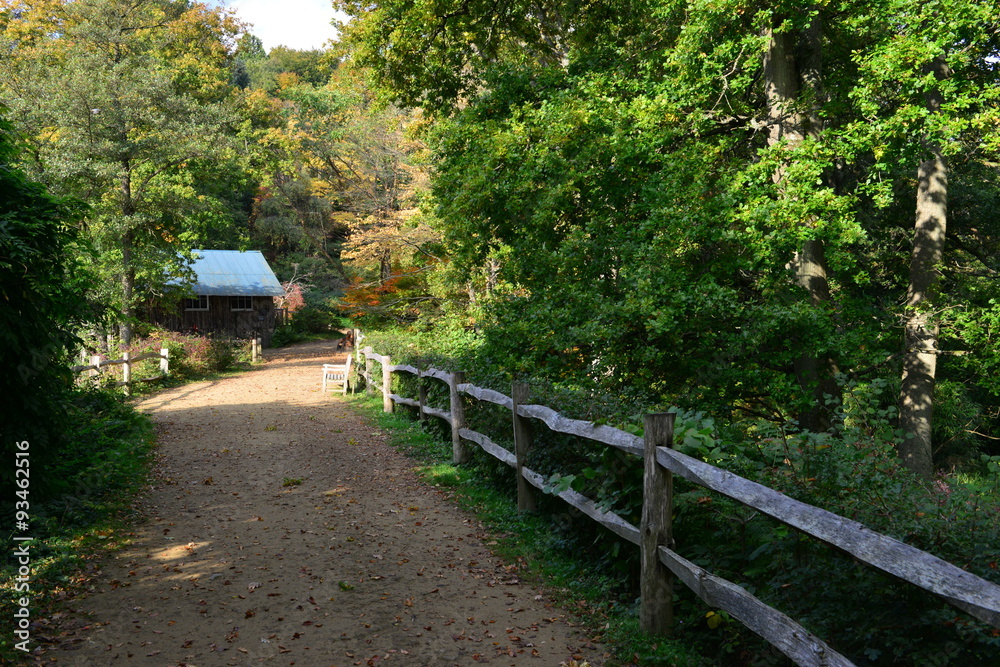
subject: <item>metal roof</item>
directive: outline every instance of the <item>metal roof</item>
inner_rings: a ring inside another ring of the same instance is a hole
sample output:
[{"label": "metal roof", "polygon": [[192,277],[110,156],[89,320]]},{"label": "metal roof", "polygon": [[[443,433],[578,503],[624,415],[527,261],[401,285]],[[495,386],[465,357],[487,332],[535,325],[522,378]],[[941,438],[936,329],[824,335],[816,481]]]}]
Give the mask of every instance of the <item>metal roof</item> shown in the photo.
[{"label": "metal roof", "polygon": [[284,296],[285,292],[260,251],[198,250],[194,250],[200,256],[195,259],[191,267],[196,275],[196,281],[190,288],[195,294],[213,296]]}]

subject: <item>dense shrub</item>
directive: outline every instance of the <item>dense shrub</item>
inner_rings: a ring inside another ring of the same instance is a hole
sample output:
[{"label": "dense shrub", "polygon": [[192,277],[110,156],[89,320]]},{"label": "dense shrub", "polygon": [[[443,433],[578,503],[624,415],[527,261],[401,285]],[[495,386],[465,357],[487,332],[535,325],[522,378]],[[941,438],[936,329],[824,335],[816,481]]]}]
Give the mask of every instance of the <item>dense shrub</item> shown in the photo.
[{"label": "dense shrub", "polygon": [[328,333],[342,326],[340,312],[336,304],[338,295],[317,290],[309,290],[304,293],[305,304],[290,317],[290,326],[296,331],[303,334],[323,334]]},{"label": "dense shrub", "polygon": [[[70,432],[65,423],[67,393],[72,386],[69,352],[77,343],[73,331],[97,315],[85,296],[88,278],[82,269],[84,261],[74,259],[86,256],[79,240],[79,221],[84,209],[81,203],[55,197],[12,165],[18,161],[18,150],[10,124],[0,115],[0,305],[0,444],[3,461],[13,462],[15,442],[30,440],[32,460],[40,464],[60,458],[60,450]],[[0,467],[0,486],[5,498],[12,498],[14,470],[13,463]],[[44,480],[31,486],[41,490]],[[0,114],[6,115],[6,108],[0,104]]]},{"label": "dense shrub", "polygon": [[308,336],[298,331],[292,325],[283,325],[276,328],[271,339],[271,347],[282,347],[304,341]]},{"label": "dense shrub", "polygon": [[276,328],[271,340],[272,347],[282,347],[307,340],[311,337],[334,335],[339,329],[350,326],[349,322],[343,318],[336,304],[336,295],[318,290],[303,291],[305,304],[288,317],[285,324]]},{"label": "dense shrub", "polygon": [[[903,583],[732,501],[678,479],[676,531],[682,552],[701,566],[747,586],[752,592],[801,622],[859,664],[990,665],[1000,647],[1000,633],[912,585]],[[714,440],[680,444],[684,452],[759,482],[809,504],[823,508],[933,554],[979,576],[1000,583],[1000,476],[987,477],[989,489],[968,486],[954,476],[942,476],[928,489],[898,465],[892,442],[891,411],[865,411],[864,418],[842,415],[837,433],[783,433],[762,423],[756,440],[726,443]],[[855,388],[847,386],[844,393],[849,396]]]},{"label": "dense shrub", "polygon": [[[127,350],[132,358],[148,353],[158,353],[163,347],[169,351],[169,376],[182,379],[193,378],[230,369],[239,363],[250,362],[250,341],[229,339],[154,329],[145,337],[135,338]],[[159,360],[154,358],[141,361],[132,365],[132,378],[149,378],[159,374]],[[102,383],[121,379],[121,366],[115,365],[102,370]],[[109,354],[101,355],[103,359],[121,358],[122,350],[115,350]]]}]

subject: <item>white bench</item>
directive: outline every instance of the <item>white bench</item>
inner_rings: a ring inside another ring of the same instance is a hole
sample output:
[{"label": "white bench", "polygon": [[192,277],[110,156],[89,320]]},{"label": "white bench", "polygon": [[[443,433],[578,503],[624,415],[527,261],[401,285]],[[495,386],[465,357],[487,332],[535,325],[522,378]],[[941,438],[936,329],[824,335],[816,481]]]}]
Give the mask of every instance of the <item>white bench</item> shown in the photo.
[{"label": "white bench", "polygon": [[323,371],[322,390],[325,396],[327,391],[335,391],[340,388],[342,394],[347,394],[352,357],[348,355],[344,364],[323,364]]}]

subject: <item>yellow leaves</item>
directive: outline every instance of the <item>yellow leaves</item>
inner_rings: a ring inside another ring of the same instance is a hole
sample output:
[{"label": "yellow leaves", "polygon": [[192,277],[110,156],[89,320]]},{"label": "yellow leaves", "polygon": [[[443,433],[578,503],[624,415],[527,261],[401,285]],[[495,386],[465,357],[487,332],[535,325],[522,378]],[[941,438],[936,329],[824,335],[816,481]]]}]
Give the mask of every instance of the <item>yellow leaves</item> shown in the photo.
[{"label": "yellow leaves", "polygon": [[32,2],[29,8],[21,14],[20,18],[11,21],[11,12],[15,9],[22,9],[24,3],[13,0],[3,0],[0,4],[0,25],[3,29],[2,35],[13,43],[18,44],[19,49],[35,46],[52,35],[64,32],[72,20],[68,17],[62,0],[39,0]]},{"label": "yellow leaves", "polygon": [[280,90],[286,90],[301,85],[302,81],[300,76],[296,73],[292,72],[282,72],[276,76],[276,81]]}]

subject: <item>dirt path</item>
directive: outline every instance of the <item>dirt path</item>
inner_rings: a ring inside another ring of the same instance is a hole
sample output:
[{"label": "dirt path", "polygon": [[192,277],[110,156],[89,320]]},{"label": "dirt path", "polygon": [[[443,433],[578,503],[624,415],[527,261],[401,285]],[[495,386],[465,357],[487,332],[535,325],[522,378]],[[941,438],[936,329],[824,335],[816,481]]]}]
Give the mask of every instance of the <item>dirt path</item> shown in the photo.
[{"label": "dirt path", "polygon": [[491,556],[478,523],[448,503],[440,491],[420,484],[411,470],[415,464],[389,447],[384,435],[337,400],[321,396],[319,364],[333,356],[333,344],[325,341],[272,352],[265,367],[236,377],[166,390],[144,400],[139,408],[152,415],[158,427],[161,458],[157,484],[143,501],[148,520],[137,528],[132,544],[104,565],[93,591],[74,605],[82,615],[63,641],[42,657],[71,665],[247,665],[261,663],[313,666],[346,665],[555,665],[578,658],[600,665],[602,653],[537,591],[519,582],[516,571]]}]

